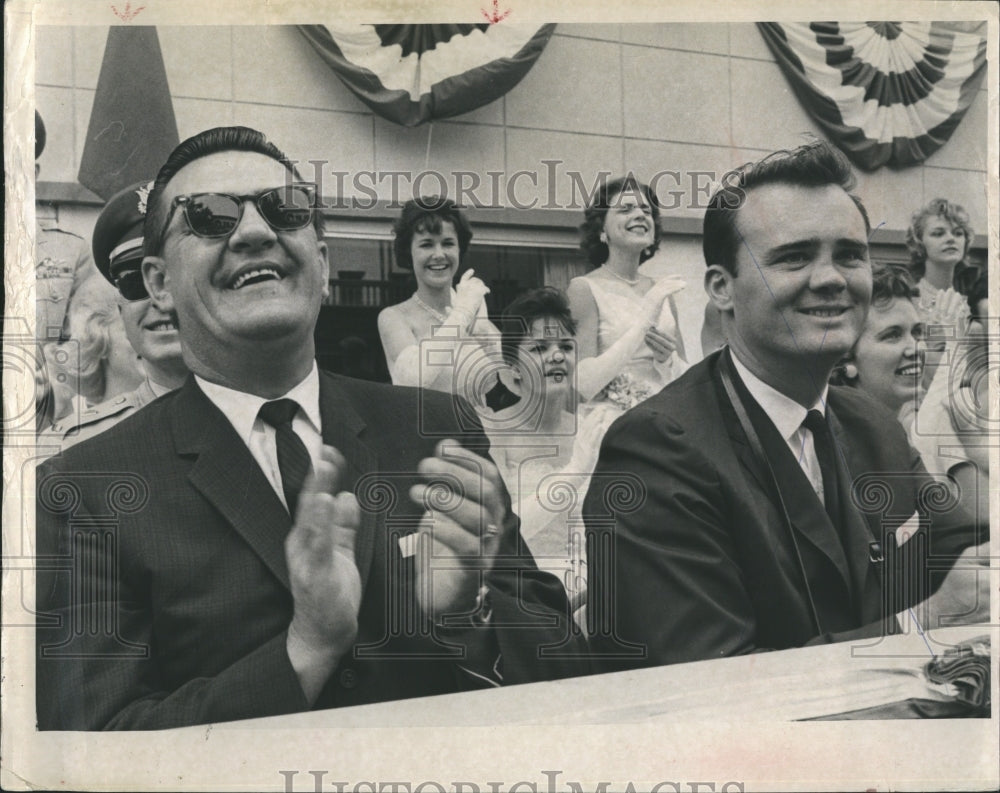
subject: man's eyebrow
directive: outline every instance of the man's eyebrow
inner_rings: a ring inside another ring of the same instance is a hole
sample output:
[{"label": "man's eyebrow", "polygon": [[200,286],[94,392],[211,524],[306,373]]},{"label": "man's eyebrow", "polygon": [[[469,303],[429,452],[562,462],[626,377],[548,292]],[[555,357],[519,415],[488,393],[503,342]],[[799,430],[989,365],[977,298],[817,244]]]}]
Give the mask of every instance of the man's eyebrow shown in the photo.
[{"label": "man's eyebrow", "polygon": [[866,240],[855,238],[840,238],[834,243],[838,246],[847,247],[851,247],[866,251],[869,249],[869,245]]},{"label": "man's eyebrow", "polygon": [[804,250],[811,250],[820,247],[820,240],[817,238],[804,239],[796,240],[776,246],[767,250],[766,254],[764,258],[769,260],[788,252],[798,252]]}]

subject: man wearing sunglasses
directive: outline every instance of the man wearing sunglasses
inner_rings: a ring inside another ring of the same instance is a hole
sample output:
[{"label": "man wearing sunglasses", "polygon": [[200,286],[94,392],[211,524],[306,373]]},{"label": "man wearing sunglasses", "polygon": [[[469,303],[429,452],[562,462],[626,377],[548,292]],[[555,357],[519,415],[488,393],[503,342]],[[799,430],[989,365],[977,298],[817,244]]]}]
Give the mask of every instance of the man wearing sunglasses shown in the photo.
[{"label": "man wearing sunglasses", "polygon": [[63,451],[81,441],[103,432],[156,398],[180,386],[188,374],[173,317],[155,307],[147,294],[141,271],[143,232],[148,194],[154,183],[148,180],[124,189],[111,198],[101,212],[95,225],[92,240],[94,260],[100,273],[115,286],[119,294],[118,305],[128,340],[138,357],[145,378],[138,388],[81,411],[76,420],[63,419],[39,435],[38,446]]},{"label": "man wearing sunglasses", "polygon": [[[37,718],[41,729],[150,729],[281,714],[560,677],[586,671],[583,641],[571,634],[565,592],[556,578],[540,573],[519,538],[518,525],[480,427],[460,430],[451,396],[359,381],[318,372],[312,335],[330,270],[313,186],[299,184],[294,168],[262,134],[244,127],[206,131],[180,144],[160,171],[147,208],[143,273],[154,306],[176,318],[185,361],[195,377],[115,427],[42,465],[38,473],[38,553],[53,562],[38,574]],[[92,542],[94,525],[104,526],[105,542]]]}]

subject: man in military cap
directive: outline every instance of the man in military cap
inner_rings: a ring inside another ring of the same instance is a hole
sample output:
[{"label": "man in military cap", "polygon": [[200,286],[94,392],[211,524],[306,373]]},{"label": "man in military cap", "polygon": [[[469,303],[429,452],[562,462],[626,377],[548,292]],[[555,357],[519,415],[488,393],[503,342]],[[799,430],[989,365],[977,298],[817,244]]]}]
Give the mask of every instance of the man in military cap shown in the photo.
[{"label": "man in military cap", "polygon": [[80,414],[55,423],[53,427],[39,436],[40,446],[59,446],[60,451],[109,428],[156,398],[180,386],[187,375],[174,318],[153,306],[146,291],[141,272],[143,237],[147,198],[153,183],[144,181],[124,189],[110,199],[99,216],[94,229],[92,247],[97,269],[118,290],[118,304],[128,340],[138,357],[145,379],[136,389],[85,409]]},{"label": "man in military cap", "polygon": [[[43,362],[42,345],[62,340],[68,305],[82,283],[98,273],[84,240],[76,234],[61,229],[53,223],[39,221],[36,211],[35,255],[36,265],[36,339],[39,345],[36,399],[36,425],[39,430],[47,427],[59,412],[55,407],[55,398]],[[46,145],[46,130],[40,114],[35,112],[35,150],[36,156],[35,175],[37,180],[40,169],[38,161]]]}]

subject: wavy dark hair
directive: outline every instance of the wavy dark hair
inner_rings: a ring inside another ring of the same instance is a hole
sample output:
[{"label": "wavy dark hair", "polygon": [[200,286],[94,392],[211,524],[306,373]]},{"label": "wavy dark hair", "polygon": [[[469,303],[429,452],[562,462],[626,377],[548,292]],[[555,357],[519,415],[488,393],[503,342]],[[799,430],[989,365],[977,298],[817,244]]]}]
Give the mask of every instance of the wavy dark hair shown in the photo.
[{"label": "wavy dark hair", "polygon": [[[256,153],[272,158],[283,165],[296,181],[302,181],[300,174],[289,159],[260,131],[247,127],[234,126],[214,128],[200,132],[180,143],[171,153],[159,171],[147,201],[147,212],[144,225],[144,255],[159,255],[162,249],[165,226],[170,207],[163,199],[163,191],[172,178],[185,166],[198,159],[214,154],[227,151],[242,151]],[[313,213],[313,224],[318,238],[322,240],[324,223],[322,210],[316,209]]]},{"label": "wavy dark hair", "polygon": [[839,186],[848,194],[858,208],[865,222],[866,234],[870,235],[871,229],[868,214],[861,200],[851,192],[856,187],[856,180],[850,164],[844,155],[825,141],[815,141],[791,150],[777,151],[758,161],[744,164],[725,174],[721,185],[710,198],[703,225],[703,254],[707,266],[720,265],[733,275],[737,273],[737,257],[740,244],[735,224],[740,209],[744,204],[750,190],[770,184],[785,184],[803,187]]},{"label": "wavy dark hair", "polygon": [[910,225],[906,233],[906,243],[911,255],[910,272],[916,282],[925,276],[927,254],[922,239],[928,219],[941,217],[952,225],[962,229],[965,239],[962,260],[966,259],[974,233],[969,221],[969,215],[962,206],[941,198],[935,198],[912,215]]},{"label": "wavy dark hair", "polygon": [[414,235],[419,232],[437,234],[441,232],[443,222],[450,222],[454,228],[459,242],[460,262],[464,259],[473,235],[468,219],[455,202],[447,198],[434,195],[412,199],[406,202],[400,216],[393,225],[394,239],[394,251],[397,265],[401,268],[413,271],[413,264],[411,246]]},{"label": "wavy dark hair", "polygon": [[576,335],[576,322],[572,316],[566,295],[560,290],[554,287],[543,287],[530,290],[512,301],[504,310],[502,315],[501,350],[504,361],[513,366],[517,361],[519,347],[530,332],[532,324],[538,319],[545,318],[555,319],[571,335]]},{"label": "wavy dark hair", "polygon": [[660,204],[655,194],[649,186],[639,181],[632,173],[602,184],[584,213],[584,221],[580,227],[582,235],[580,245],[592,266],[599,267],[609,259],[609,247],[600,239],[612,200],[623,193],[640,193],[649,204],[653,220],[654,238],[653,244],[640,253],[640,264],[651,258],[659,247],[662,235],[659,223],[660,217]]}]

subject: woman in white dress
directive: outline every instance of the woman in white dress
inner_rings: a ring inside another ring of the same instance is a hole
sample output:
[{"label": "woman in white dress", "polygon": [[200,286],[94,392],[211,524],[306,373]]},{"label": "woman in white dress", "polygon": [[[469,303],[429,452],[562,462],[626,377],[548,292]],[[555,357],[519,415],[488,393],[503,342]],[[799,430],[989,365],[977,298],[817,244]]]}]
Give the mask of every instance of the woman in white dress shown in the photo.
[{"label": "woman in white dress", "polygon": [[555,573],[563,583],[572,602],[579,604],[585,591],[585,556],[580,508],[584,494],[580,489],[585,478],[579,474],[581,463],[573,459],[576,428],[574,378],[576,356],[575,325],[564,294],[551,286],[528,291],[505,308],[502,324],[502,354],[514,377],[514,390],[519,400],[513,405],[497,412],[480,411],[491,446],[491,454],[510,494],[514,508],[521,519],[521,534],[540,569]]},{"label": "woman in white dress", "polygon": [[451,200],[436,196],[407,201],[394,227],[395,236],[394,247],[397,265],[413,271],[418,286],[410,299],[379,312],[378,327],[393,384],[425,387],[457,394],[479,405],[485,391],[495,383],[499,359],[499,331],[488,320],[484,298],[490,289],[468,269],[453,289],[453,284],[472,237],[472,230],[466,217]]},{"label": "woman in white dress", "polygon": [[677,322],[677,310],[672,295],[684,287],[684,281],[671,277],[656,281],[638,271],[641,264],[653,256],[660,242],[659,205],[650,188],[629,176],[603,184],[585,213],[581,246],[596,269],[571,281],[567,290],[572,315],[577,322],[577,386],[581,404],[581,437],[594,444],[591,462],[596,464],[597,448],[605,430],[617,416],[654,394],[678,376],[686,366],[683,340]]},{"label": "woman in white dress", "polygon": [[966,259],[973,236],[968,215],[962,206],[937,197],[912,215],[906,238],[911,257],[910,272],[920,294],[917,306],[923,320],[932,332],[928,340],[929,365],[924,385],[928,386],[944,348],[947,335],[935,334],[934,326],[964,330],[969,315],[963,298],[954,287],[956,273],[966,269]]}]

